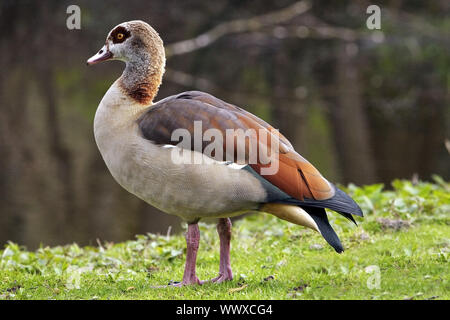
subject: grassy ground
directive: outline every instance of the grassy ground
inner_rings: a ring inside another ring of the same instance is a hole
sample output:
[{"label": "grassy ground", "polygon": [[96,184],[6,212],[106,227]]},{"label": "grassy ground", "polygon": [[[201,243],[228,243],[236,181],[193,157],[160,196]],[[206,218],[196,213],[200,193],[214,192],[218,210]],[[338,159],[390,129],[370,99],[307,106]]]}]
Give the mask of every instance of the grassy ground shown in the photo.
[{"label": "grassy ground", "polygon": [[[51,248],[42,247],[33,253],[13,243],[8,243],[0,253],[0,299],[450,299],[448,254],[450,250],[450,184],[435,176],[436,184],[420,183],[415,185],[407,181],[393,181],[394,191],[383,191],[383,185],[374,185],[361,188],[350,186],[347,190],[363,208],[367,217],[358,220],[358,228],[334,213],[328,214],[347,251],[339,256],[317,233],[277,219],[269,215],[252,215],[234,223],[231,258],[235,279],[228,283],[179,288],[153,288],[152,286],[166,284],[171,280],[181,280],[183,271],[185,241],[182,235],[166,237],[153,235],[137,236],[136,240],[117,244],[103,243],[97,247],[80,247],[75,244]],[[219,244],[214,225],[200,224],[201,240],[197,266],[200,279],[208,279],[217,275],[219,260]]]}]

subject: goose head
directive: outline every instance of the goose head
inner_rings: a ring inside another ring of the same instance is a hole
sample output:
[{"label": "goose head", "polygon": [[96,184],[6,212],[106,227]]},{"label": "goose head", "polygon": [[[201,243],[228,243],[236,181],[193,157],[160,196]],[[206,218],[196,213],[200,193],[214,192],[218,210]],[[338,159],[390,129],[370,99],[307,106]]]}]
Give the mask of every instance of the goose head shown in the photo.
[{"label": "goose head", "polygon": [[151,102],[156,93],[161,82],[165,64],[165,52],[163,42],[156,31],[147,23],[139,20],[135,20],[122,23],[114,27],[108,34],[104,46],[93,56],[87,60],[87,65],[93,65],[103,61],[114,60],[119,60],[125,62],[126,66],[125,70],[119,82],[122,87],[128,95],[138,102],[144,104]]},{"label": "goose head", "polygon": [[103,61],[112,60],[120,60],[126,62],[133,62],[141,60],[145,57],[154,55],[157,59],[159,55],[164,55],[163,42],[156,31],[149,25],[142,21],[136,20],[134,21],[125,22],[116,26],[108,33],[105,44],[99,51],[99,52],[87,60],[87,65],[92,65]]}]

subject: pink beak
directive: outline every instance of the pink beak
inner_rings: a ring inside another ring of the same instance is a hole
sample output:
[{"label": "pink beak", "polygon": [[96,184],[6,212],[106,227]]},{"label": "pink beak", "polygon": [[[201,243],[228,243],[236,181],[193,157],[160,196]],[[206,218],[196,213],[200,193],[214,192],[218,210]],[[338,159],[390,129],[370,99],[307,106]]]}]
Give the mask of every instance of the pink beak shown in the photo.
[{"label": "pink beak", "polygon": [[99,52],[87,60],[87,64],[89,65],[93,65],[100,62],[104,61],[109,60],[113,57],[113,55],[107,48],[105,44]]}]

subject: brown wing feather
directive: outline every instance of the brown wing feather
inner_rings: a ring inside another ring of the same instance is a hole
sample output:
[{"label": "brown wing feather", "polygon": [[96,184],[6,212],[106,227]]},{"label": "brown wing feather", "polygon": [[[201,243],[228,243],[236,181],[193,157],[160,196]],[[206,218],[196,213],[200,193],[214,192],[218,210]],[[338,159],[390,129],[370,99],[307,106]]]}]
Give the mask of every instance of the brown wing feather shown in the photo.
[{"label": "brown wing feather", "polygon": [[[177,145],[178,141],[171,141],[171,134],[175,129],[184,128],[188,130],[193,138],[194,132],[194,121],[201,121],[203,133],[208,129],[213,128],[220,130],[225,137],[226,129],[254,129],[257,134],[258,147],[270,148],[270,138],[265,145],[258,135],[259,130],[264,130],[278,140],[279,147],[278,154],[278,161],[279,169],[275,175],[263,175],[260,170],[268,165],[262,164],[258,157],[257,164],[249,164],[252,168],[267,180],[296,199],[311,198],[322,200],[333,197],[335,192],[333,187],[319,172],[316,168],[294,150],[290,142],[280,133],[264,121],[249,112],[202,92],[193,91],[167,98],[149,108],[138,120],[139,126],[144,137],[158,144],[168,144]],[[211,142],[205,141],[202,146],[202,151]],[[224,142],[224,151],[226,151],[226,142]],[[215,159],[225,161],[225,154],[223,159]],[[195,143],[191,143],[192,149]],[[245,154],[248,155],[248,147]]]}]

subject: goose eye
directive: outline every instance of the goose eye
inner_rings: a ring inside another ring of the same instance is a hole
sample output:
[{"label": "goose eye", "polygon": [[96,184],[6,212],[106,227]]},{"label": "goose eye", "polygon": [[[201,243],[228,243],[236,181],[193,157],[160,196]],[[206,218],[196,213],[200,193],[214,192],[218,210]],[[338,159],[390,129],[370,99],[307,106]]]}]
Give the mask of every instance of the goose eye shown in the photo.
[{"label": "goose eye", "polygon": [[130,32],[123,27],[121,26],[119,26],[111,32],[111,39],[113,43],[121,43],[125,41],[131,35]]}]

